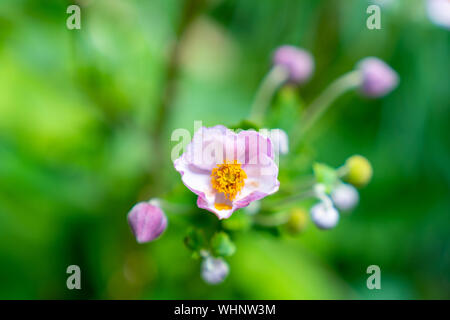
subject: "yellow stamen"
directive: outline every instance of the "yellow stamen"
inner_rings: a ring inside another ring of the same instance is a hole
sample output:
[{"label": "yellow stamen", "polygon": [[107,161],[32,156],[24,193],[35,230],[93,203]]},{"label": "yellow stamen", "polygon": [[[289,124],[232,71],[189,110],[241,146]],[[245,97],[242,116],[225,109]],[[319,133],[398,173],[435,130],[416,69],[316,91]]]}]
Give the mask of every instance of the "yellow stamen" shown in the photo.
[{"label": "yellow stamen", "polygon": [[[223,193],[227,199],[231,201],[235,198],[237,194],[241,191],[245,184],[244,180],[248,177],[245,172],[241,167],[241,163],[240,165],[235,159],[233,163],[229,162],[225,162],[212,170],[211,175],[211,180],[213,188],[219,192]],[[224,204],[216,204],[221,206]]]},{"label": "yellow stamen", "polygon": [[228,210],[232,209],[232,206],[228,205],[224,203],[215,203],[214,206],[217,210]]}]

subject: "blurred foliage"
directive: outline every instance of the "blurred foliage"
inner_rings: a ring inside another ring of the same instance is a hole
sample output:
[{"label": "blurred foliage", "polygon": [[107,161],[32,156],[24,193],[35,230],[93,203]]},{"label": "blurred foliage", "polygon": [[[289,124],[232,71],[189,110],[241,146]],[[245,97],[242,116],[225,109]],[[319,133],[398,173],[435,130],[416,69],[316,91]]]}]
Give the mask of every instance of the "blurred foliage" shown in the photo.
[{"label": "blurred foliage", "polygon": [[[244,299],[384,298],[389,299],[450,298],[450,203],[449,93],[449,32],[430,23],[425,14],[424,0],[395,0],[382,8],[382,30],[367,30],[366,24],[368,0],[245,0],[182,1],[178,0],[127,1],[91,0],[68,1],[1,0],[0,11],[0,298],[43,299],[49,298]],[[193,120],[202,120],[204,125],[236,125],[247,117],[255,90],[270,66],[270,56],[276,47],[287,42],[310,50],[316,59],[316,71],[310,82],[301,88],[284,88],[278,93],[267,124],[287,130],[297,125],[299,111],[336,77],[348,71],[364,56],[379,56],[401,75],[400,87],[384,99],[368,100],[352,92],[340,98],[306,137],[307,141],[296,156],[280,163],[281,194],[303,175],[313,174],[308,158],[337,168],[352,154],[362,154],[373,162],[373,181],[361,193],[361,204],[350,217],[344,217],[334,230],[323,232],[310,224],[299,237],[258,230],[239,232],[246,219],[227,222],[223,227],[231,229],[236,251],[229,259],[232,273],[221,286],[209,286],[200,279],[199,263],[183,245],[188,226],[221,226],[213,215],[201,209],[188,213],[168,211],[169,227],[158,242],[138,246],[126,222],[126,213],[138,201],[164,195],[180,205],[195,203],[195,197],[183,186],[170,161],[170,131],[183,127],[193,132]],[[82,291],[66,290],[66,268],[73,263],[82,267]],[[77,2],[82,8],[82,30],[66,29],[66,7]],[[366,268],[373,263],[381,267],[382,291],[366,289]],[[162,127],[158,109],[165,103],[171,108]],[[169,74],[176,42],[178,73]],[[166,85],[171,81],[174,89],[165,97]]]}]

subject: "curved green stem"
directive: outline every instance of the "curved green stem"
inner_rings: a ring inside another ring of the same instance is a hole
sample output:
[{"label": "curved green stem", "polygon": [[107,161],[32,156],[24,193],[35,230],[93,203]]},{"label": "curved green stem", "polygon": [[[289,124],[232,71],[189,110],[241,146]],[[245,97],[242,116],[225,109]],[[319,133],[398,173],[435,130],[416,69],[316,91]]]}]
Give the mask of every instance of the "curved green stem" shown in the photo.
[{"label": "curved green stem", "polygon": [[349,169],[347,169],[349,168],[345,165],[342,166],[337,169],[337,174],[339,178],[341,178],[345,176],[347,174],[348,174]]},{"label": "curved green stem", "polygon": [[316,194],[314,190],[308,190],[282,199],[272,203],[268,205],[264,205],[264,209],[267,210],[276,209],[284,206],[293,202],[300,201],[310,198],[312,198],[316,196]]},{"label": "curved green stem", "polygon": [[173,203],[163,199],[157,198],[153,198],[148,201],[151,204],[161,207],[164,211],[168,211],[172,213],[183,214],[189,213],[191,211],[188,205],[187,207],[186,205]]},{"label": "curved green stem", "polygon": [[309,106],[306,110],[302,121],[302,125],[297,132],[292,138],[294,147],[298,144],[301,138],[307,130],[309,130],[312,126],[337,98],[349,90],[357,88],[361,83],[361,74],[357,69],[341,76],[331,83]]},{"label": "curved green stem", "polygon": [[268,227],[273,227],[281,225],[287,223],[289,219],[289,213],[287,212],[282,212],[280,213],[268,215],[262,214],[255,215],[253,218],[253,222],[261,226]]},{"label": "curved green stem", "polygon": [[258,124],[262,124],[263,119],[266,112],[271,101],[273,96],[279,87],[287,80],[288,76],[288,72],[284,67],[280,66],[274,66],[264,78],[257,92],[252,106],[249,120],[254,122]]}]

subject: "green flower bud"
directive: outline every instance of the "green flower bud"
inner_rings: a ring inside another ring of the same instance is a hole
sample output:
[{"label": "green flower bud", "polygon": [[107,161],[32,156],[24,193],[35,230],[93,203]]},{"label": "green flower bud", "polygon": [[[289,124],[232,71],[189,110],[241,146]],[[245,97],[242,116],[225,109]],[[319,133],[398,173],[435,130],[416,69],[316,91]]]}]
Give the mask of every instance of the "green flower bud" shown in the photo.
[{"label": "green flower bud", "polygon": [[372,177],[373,171],[372,167],[369,161],[364,157],[359,155],[355,155],[347,159],[345,166],[346,166],[346,173],[344,177],[345,180],[350,183],[357,187],[363,187],[369,183]]},{"label": "green flower bud", "polygon": [[234,244],[229,237],[227,233],[223,232],[219,232],[215,233],[211,240],[211,245],[212,251],[215,256],[230,256],[234,254],[236,250],[236,248]]},{"label": "green flower bud", "polygon": [[306,227],[308,222],[308,213],[305,209],[301,208],[293,208],[291,211],[289,219],[286,224],[285,226],[287,231],[293,235],[298,234],[305,230]]}]

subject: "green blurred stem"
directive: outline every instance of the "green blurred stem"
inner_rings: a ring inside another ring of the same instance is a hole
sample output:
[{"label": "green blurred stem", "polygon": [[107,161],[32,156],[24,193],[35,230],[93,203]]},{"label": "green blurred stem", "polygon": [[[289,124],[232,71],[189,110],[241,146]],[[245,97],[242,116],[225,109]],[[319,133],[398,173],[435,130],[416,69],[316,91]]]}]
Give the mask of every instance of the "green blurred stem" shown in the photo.
[{"label": "green blurred stem", "polygon": [[264,206],[263,210],[271,210],[278,209],[282,207],[290,204],[294,202],[305,200],[311,198],[316,197],[316,194],[314,190],[309,190],[307,191],[301,192],[297,194],[292,195],[277,201]]},{"label": "green blurred stem", "polygon": [[345,174],[346,176],[349,170],[347,166],[346,165],[342,165],[344,166],[339,167],[336,171],[339,178],[341,178],[345,176]]},{"label": "green blurred stem", "polygon": [[191,212],[191,207],[190,205],[186,205],[174,203],[168,201],[163,199],[157,199],[157,203],[163,210],[167,212],[168,211],[174,214],[186,214],[190,212]]},{"label": "green blurred stem", "polygon": [[287,223],[289,219],[289,212],[279,212],[281,213],[271,214],[258,214],[253,217],[253,222],[258,225],[266,227],[273,227],[281,225]]},{"label": "green blurred stem", "polygon": [[361,75],[359,71],[355,70],[342,75],[333,82],[312,102],[306,110],[302,120],[302,124],[298,131],[292,135],[293,146],[296,147],[302,137],[315,123],[320,117],[332,104],[340,96],[350,90],[357,88],[361,83]]},{"label": "green blurred stem", "polygon": [[251,108],[251,111],[249,120],[257,124],[262,124],[265,114],[272,99],[274,94],[281,85],[287,80],[288,76],[288,72],[284,67],[280,66],[274,66],[268,73],[264,78],[260,85]]},{"label": "green blurred stem", "polygon": [[158,181],[157,187],[152,189],[153,193],[159,193],[166,188],[165,181],[166,180],[164,166],[168,161],[166,154],[167,137],[165,135],[168,123],[173,112],[173,102],[177,93],[177,81],[179,73],[180,59],[182,51],[184,36],[186,31],[200,13],[205,5],[206,0],[185,0],[184,3],[180,21],[175,36],[175,40],[169,55],[169,60],[166,69],[166,75],[159,104],[157,108],[156,120],[151,133],[154,139],[155,160],[152,171],[153,181]]}]

